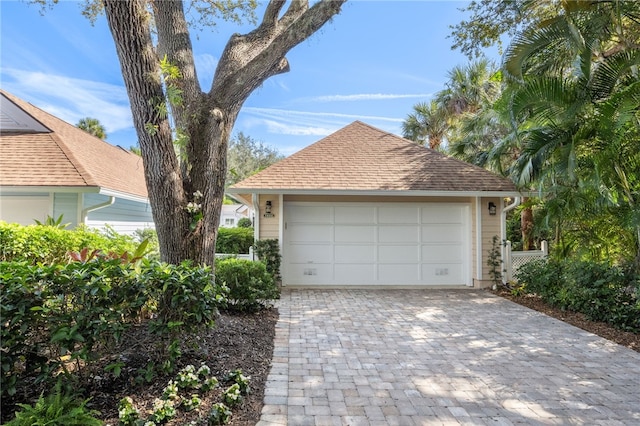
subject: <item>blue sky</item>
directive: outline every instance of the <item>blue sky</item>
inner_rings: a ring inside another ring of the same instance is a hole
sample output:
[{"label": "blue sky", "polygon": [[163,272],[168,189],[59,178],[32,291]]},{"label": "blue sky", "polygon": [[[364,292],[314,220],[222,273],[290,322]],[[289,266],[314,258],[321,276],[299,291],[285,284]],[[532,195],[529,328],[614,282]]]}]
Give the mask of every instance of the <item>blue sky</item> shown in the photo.
[{"label": "blue sky", "polygon": [[[399,135],[402,121],[418,102],[426,101],[443,86],[452,67],[465,64],[468,60],[457,51],[452,51],[449,26],[460,22],[465,16],[460,10],[468,1],[374,1],[352,0],[343,6],[343,12],[311,38],[293,49],[288,56],[291,72],[271,78],[246,101],[233,132],[241,132],[276,149],[287,156],[357,119]],[[73,124],[87,116],[99,119],[106,126],[109,142],[126,147],[137,144],[128,101],[112,39],[103,15],[93,26],[79,13],[82,2],[62,1],[41,15],[39,7],[24,2],[3,0],[0,4],[1,21],[0,78],[2,88]],[[248,32],[252,27],[221,23],[213,30],[192,33],[199,76],[203,88],[210,87],[217,60],[232,32]]]}]

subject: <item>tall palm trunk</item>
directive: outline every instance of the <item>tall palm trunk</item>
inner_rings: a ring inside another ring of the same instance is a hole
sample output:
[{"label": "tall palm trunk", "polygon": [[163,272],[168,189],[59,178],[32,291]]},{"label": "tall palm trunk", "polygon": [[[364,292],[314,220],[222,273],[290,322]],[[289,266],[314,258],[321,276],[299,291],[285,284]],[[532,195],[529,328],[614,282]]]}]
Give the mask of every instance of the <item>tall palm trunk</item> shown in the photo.
[{"label": "tall palm trunk", "polygon": [[[523,248],[524,251],[533,250],[535,249],[534,232],[534,228],[533,211],[531,207],[527,205],[521,212],[520,218],[521,222],[521,232]],[[523,197],[523,205],[527,203],[528,199],[527,197]]]}]

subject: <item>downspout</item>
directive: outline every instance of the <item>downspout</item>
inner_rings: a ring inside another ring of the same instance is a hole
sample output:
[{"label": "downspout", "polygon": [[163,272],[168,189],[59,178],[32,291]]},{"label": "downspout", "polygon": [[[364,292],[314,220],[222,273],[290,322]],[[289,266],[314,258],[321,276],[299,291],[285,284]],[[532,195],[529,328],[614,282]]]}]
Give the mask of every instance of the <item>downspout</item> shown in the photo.
[{"label": "downspout", "polygon": [[115,196],[109,196],[109,200],[105,202],[88,207],[82,210],[81,214],[82,218],[82,223],[86,225],[87,217],[89,213],[112,205],[115,203]]},{"label": "downspout", "polygon": [[259,199],[257,194],[253,192],[252,197],[252,205],[254,213],[253,228],[254,226],[254,239],[255,241],[259,240],[260,222],[259,217],[260,219],[260,214]]},{"label": "downspout", "polygon": [[480,284],[483,278],[482,273],[482,264],[483,256],[482,249],[483,251],[482,242],[482,228],[481,205],[481,197],[475,197],[475,216],[476,222],[475,226],[476,248],[476,258],[475,267],[476,265],[475,275],[478,282]]},{"label": "downspout", "polygon": [[[507,213],[515,208],[520,205],[521,201],[521,197],[515,197],[514,202],[506,206],[502,209],[501,216],[501,255],[504,262],[506,255],[506,244],[505,244],[507,236],[506,225],[506,217]],[[506,284],[506,278],[503,273],[502,281],[503,279],[503,284]]]}]

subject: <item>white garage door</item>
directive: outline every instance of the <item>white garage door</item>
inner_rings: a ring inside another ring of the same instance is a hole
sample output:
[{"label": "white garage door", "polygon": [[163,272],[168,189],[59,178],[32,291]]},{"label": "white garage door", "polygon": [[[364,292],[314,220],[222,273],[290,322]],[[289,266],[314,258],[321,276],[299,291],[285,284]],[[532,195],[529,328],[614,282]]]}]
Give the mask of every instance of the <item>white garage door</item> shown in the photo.
[{"label": "white garage door", "polygon": [[396,203],[318,203],[286,202],[285,207],[285,222],[283,256],[283,285],[470,285],[470,243],[469,208],[467,204],[451,203],[447,204],[435,203],[418,204]]}]

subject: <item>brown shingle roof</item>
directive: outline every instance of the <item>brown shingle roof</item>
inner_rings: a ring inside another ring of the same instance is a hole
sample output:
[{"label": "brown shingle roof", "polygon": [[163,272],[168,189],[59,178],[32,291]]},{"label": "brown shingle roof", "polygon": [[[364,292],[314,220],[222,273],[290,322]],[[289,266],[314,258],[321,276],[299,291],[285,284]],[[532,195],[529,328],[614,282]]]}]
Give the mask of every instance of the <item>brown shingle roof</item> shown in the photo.
[{"label": "brown shingle roof", "polygon": [[13,131],[0,133],[0,186],[29,186],[96,187],[139,197],[147,197],[142,158],[122,148],[110,144],[81,130],[70,124],[0,89],[0,95],[11,101],[30,116],[52,131],[50,132],[30,132]]},{"label": "brown shingle roof", "polygon": [[245,190],[306,190],[385,191],[444,191],[465,192],[496,191],[517,192],[514,184],[509,180],[478,167],[447,156],[361,122],[356,121],[262,171],[232,186],[233,193],[239,193]]}]

